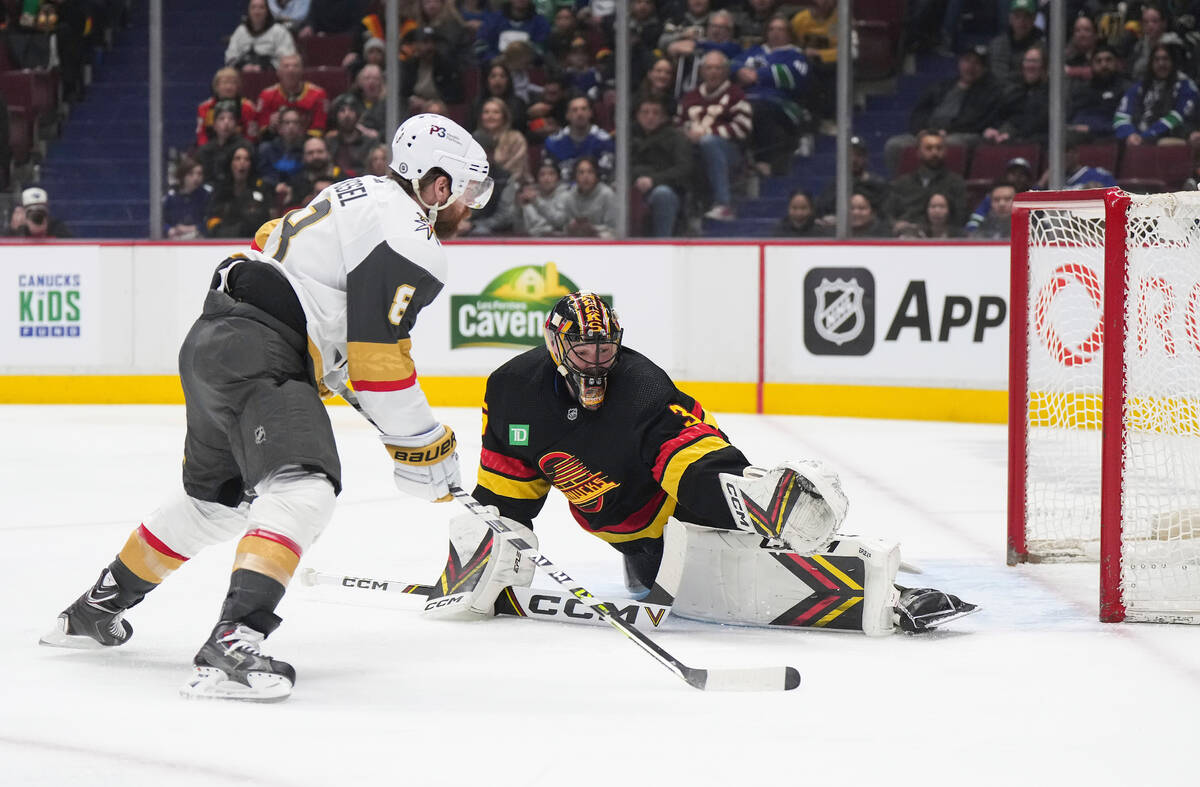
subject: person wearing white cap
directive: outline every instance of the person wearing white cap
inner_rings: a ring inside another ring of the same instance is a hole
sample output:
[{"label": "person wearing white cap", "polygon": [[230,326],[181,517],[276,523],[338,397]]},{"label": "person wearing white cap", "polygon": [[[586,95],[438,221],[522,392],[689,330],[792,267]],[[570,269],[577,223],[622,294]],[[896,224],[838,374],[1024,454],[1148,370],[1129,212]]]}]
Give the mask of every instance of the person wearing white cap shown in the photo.
[{"label": "person wearing white cap", "polygon": [[29,187],[22,192],[20,205],[14,208],[10,221],[10,235],[18,237],[41,238],[69,238],[74,236],[63,222],[50,216],[47,191],[39,187]]}]

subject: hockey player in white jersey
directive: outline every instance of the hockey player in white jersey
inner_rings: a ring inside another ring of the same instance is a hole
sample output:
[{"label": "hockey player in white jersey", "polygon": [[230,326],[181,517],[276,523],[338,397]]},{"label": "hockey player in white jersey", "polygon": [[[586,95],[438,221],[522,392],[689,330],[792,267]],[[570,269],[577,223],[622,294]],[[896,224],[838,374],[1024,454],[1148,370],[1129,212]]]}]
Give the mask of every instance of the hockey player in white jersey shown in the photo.
[{"label": "hockey player in white jersey", "polygon": [[129,640],[133,629],[123,616],[177,568],[208,545],[240,536],[229,587],[215,626],[194,659],[193,674],[180,691],[186,696],[271,701],[287,698],[296,680],[291,665],[263,654],[260,643],[281,623],[275,611],[303,554],[329,522],[340,486],[340,466],[331,425],[321,399],[336,392],[350,400],[382,431],[399,489],[427,500],[448,499],[448,486],[460,482],[454,433],[436,419],[420,387],[412,359],[409,334],[421,310],[439,294],[445,278],[446,256],[439,238],[450,236],[471,209],[485,206],[493,190],[484,149],[458,124],[440,115],[424,114],[405,120],[393,138],[390,176],[353,178],[324,189],[307,205],[262,228],[251,251],[223,260],[214,275],[201,315],[183,342],[178,362],[187,406],[182,491],[138,526],[92,587],[67,608],[41,643],[71,647],[119,646]]}]

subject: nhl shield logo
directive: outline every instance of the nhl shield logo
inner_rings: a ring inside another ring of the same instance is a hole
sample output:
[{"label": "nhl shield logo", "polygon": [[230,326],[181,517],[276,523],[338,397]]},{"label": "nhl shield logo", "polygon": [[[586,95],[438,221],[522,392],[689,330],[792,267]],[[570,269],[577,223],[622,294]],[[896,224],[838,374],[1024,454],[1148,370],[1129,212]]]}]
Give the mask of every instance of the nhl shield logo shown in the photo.
[{"label": "nhl shield logo", "polygon": [[865,268],[813,268],[808,271],[804,279],[804,344],[813,355],[867,355],[874,347],[875,297],[875,284],[873,274]]}]

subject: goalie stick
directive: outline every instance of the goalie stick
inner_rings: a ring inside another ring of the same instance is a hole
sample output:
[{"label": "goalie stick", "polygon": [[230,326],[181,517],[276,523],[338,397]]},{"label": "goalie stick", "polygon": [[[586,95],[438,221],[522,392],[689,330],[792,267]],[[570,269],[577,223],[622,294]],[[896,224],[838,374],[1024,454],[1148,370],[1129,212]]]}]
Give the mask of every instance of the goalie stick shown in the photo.
[{"label": "goalie stick", "polygon": [[[498,598],[493,611],[493,616],[508,616],[528,618],[534,620],[601,626],[607,625],[600,616],[575,596],[552,589],[539,589],[527,587],[508,587]],[[430,585],[337,574],[306,568],[297,574],[300,584],[307,586],[331,586],[408,595],[424,598],[435,593],[435,587]],[[629,599],[608,602],[627,623],[643,630],[658,628],[669,618],[671,602],[659,603]]]},{"label": "goalie stick", "polygon": [[659,645],[645,633],[632,626],[619,616],[613,606],[594,597],[589,591],[513,531],[500,519],[489,514],[485,508],[459,486],[450,484],[449,490],[453,497],[481,522],[525,554],[553,580],[564,587],[570,594],[597,612],[605,622],[626,636],[661,664],[695,688],[702,690],[749,691],[792,690],[800,684],[800,674],[794,667],[734,668],[717,668],[709,669],[687,666]]}]

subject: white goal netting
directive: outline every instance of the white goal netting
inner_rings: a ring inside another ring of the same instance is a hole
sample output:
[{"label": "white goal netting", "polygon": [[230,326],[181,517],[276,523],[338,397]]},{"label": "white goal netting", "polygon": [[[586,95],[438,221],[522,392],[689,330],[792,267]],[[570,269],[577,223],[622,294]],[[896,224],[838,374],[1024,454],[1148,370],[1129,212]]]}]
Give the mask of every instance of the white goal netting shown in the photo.
[{"label": "white goal netting", "polygon": [[1029,215],[1025,531],[1029,560],[1101,559],[1102,418],[1104,402],[1103,319],[1107,307],[1124,314],[1125,336],[1123,365],[1109,373],[1121,375],[1126,400],[1120,440],[1121,528],[1120,559],[1120,596],[1130,619],[1183,620],[1200,611],[1200,193],[1135,196],[1125,214],[1125,301],[1117,302],[1118,290],[1105,294],[1104,205],[1032,211]]}]

